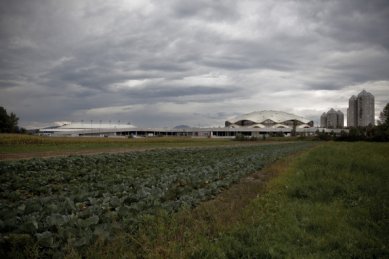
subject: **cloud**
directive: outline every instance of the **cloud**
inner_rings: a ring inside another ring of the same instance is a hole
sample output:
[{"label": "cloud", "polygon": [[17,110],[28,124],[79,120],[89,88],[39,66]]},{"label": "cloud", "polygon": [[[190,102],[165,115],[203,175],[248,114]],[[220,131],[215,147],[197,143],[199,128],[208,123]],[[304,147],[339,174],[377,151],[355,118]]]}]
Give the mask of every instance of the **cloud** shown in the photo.
[{"label": "cloud", "polygon": [[322,1],[248,1],[180,1],[176,0],[160,1],[147,0],[131,1],[76,0],[62,1],[38,0],[9,0],[0,2],[0,104],[20,117],[21,124],[66,120],[131,120],[139,126],[211,125],[223,125],[226,117],[253,111],[268,109],[289,111],[314,119],[329,108],[346,109],[349,95],[356,94],[363,88],[375,94],[377,115],[389,96],[389,36],[386,31],[389,24],[389,4],[385,1],[340,0]]}]

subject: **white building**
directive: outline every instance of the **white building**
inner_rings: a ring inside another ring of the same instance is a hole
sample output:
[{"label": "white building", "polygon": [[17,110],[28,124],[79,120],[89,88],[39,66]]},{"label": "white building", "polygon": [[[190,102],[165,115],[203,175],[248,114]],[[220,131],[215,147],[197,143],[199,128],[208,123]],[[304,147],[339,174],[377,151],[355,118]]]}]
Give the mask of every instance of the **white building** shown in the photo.
[{"label": "white building", "polygon": [[338,129],[340,129],[344,127],[344,114],[340,110],[336,111],[332,108],[326,113],[323,113],[320,118],[321,125],[319,125],[323,128]]},{"label": "white building", "polygon": [[349,106],[348,110],[347,119],[348,127],[356,127],[360,126],[363,127],[371,125],[375,125],[375,118],[374,116],[375,112],[374,101],[375,103],[374,97],[372,94],[364,90],[359,93],[357,97],[353,95],[349,100]]},{"label": "white building", "polygon": [[313,127],[313,121],[304,118],[296,115],[280,111],[273,111],[258,111],[235,117],[226,121],[224,126],[231,128],[242,128],[240,127],[249,128],[277,128],[281,129],[303,128],[309,128]]},{"label": "white building", "polygon": [[123,131],[128,130],[132,130],[136,127],[130,124],[108,123],[96,122],[91,121],[87,122],[65,122],[55,123],[59,125],[38,129],[40,134],[49,135],[81,135],[85,133],[97,135],[102,134],[106,134],[110,132]]}]

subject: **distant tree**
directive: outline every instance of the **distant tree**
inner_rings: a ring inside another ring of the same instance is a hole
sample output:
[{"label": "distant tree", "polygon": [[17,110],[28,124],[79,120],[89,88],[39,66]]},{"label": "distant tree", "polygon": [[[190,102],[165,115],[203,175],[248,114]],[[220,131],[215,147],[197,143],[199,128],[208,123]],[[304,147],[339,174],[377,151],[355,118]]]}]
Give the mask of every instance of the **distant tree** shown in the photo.
[{"label": "distant tree", "polygon": [[15,132],[19,132],[18,123],[19,118],[13,113],[11,112],[8,116],[8,114],[5,108],[0,106],[0,132],[8,133]]},{"label": "distant tree", "polygon": [[388,126],[389,124],[389,104],[388,102],[381,113],[380,112],[379,119],[379,125],[384,125]]}]

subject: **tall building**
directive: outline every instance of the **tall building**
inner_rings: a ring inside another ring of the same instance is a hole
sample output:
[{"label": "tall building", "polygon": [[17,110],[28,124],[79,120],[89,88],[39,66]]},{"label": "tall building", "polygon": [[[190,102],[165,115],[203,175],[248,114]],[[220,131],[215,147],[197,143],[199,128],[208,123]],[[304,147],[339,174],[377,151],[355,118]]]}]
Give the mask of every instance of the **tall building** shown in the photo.
[{"label": "tall building", "polygon": [[354,94],[349,100],[349,107],[347,110],[347,126],[350,127],[356,127],[357,125],[357,98]]},{"label": "tall building", "polygon": [[326,128],[327,126],[327,114],[325,112],[321,115],[320,120],[320,125],[322,128]]},{"label": "tall building", "polygon": [[336,111],[332,108],[326,113],[325,112],[320,116],[321,127],[326,128],[332,128],[334,129],[339,128],[343,128],[344,126],[344,115],[340,110]]},{"label": "tall building", "polygon": [[349,100],[349,107],[347,111],[347,127],[355,127],[362,126],[362,127],[370,125],[375,125],[375,120],[374,113],[375,115],[374,100],[374,96],[370,93],[364,90],[359,93],[357,97],[353,95]]},{"label": "tall building", "polygon": [[327,128],[337,128],[337,121],[338,123],[337,115],[338,115],[336,111],[332,108],[327,112]]},{"label": "tall building", "polygon": [[337,127],[339,128],[343,128],[344,126],[344,116],[343,111],[342,113],[339,109],[337,112]]}]

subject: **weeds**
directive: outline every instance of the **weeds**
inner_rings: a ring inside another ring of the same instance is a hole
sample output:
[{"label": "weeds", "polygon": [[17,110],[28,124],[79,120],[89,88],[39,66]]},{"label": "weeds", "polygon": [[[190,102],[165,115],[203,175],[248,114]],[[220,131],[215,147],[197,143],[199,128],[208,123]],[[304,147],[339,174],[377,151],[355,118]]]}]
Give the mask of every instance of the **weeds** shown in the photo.
[{"label": "weeds", "polygon": [[389,162],[386,155],[389,151],[389,145],[382,144],[356,143],[352,144],[346,143],[338,144],[330,143],[319,147],[298,159],[286,173],[272,182],[268,187],[269,192],[254,201],[246,211],[241,223],[226,233],[222,234],[219,240],[205,244],[195,252],[197,256],[205,257],[232,258],[248,257],[259,258],[273,257],[280,258],[288,257],[293,258],[326,258],[330,257],[343,258],[383,258],[389,255],[386,238],[389,234],[387,221],[389,213],[387,203],[389,196],[387,187],[388,181]]}]

